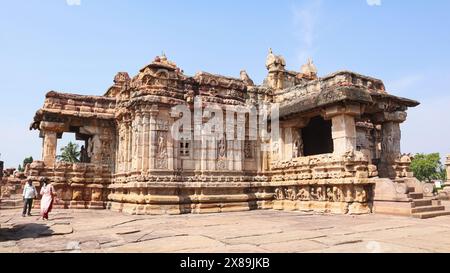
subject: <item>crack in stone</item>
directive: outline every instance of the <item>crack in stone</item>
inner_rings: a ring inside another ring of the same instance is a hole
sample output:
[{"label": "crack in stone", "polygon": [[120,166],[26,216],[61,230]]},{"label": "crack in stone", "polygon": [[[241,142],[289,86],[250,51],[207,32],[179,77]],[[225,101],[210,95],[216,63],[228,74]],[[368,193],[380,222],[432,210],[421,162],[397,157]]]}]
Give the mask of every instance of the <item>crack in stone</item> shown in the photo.
[{"label": "crack in stone", "polygon": [[276,234],[280,234],[285,232],[281,231],[278,231],[276,232],[271,232],[262,234],[248,235],[244,235],[233,237],[225,237],[224,239],[228,240],[237,239],[247,238],[256,237],[271,235]]},{"label": "crack in stone", "polygon": [[135,222],[146,220],[148,219],[131,219],[133,220],[128,220],[120,223],[108,226],[107,228],[112,228],[116,227],[130,223]]},{"label": "crack in stone", "polygon": [[361,234],[373,232],[386,231],[392,230],[403,229],[408,227],[412,227],[414,225],[406,225],[408,226],[393,227],[377,229],[364,231],[358,231],[346,233],[341,234],[344,235]]}]

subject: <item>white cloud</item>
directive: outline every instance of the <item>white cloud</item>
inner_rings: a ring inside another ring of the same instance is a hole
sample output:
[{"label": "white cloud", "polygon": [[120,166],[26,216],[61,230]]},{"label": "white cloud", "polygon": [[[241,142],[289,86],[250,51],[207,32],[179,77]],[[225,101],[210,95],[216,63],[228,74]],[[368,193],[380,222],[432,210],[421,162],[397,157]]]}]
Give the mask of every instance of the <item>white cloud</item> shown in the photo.
[{"label": "white cloud", "polygon": [[81,4],[81,0],[66,0],[67,5],[72,6],[80,6]]},{"label": "white cloud", "polygon": [[305,63],[307,59],[312,56],[315,50],[315,41],[317,37],[317,26],[319,22],[320,18],[320,13],[322,4],[321,0],[310,0],[299,6],[294,6],[293,11],[293,16],[294,26],[296,30],[294,34],[300,42],[300,46],[297,53],[300,63]]},{"label": "white cloud", "polygon": [[368,5],[371,6],[380,6],[382,5],[382,1],[380,0],[366,0]]}]

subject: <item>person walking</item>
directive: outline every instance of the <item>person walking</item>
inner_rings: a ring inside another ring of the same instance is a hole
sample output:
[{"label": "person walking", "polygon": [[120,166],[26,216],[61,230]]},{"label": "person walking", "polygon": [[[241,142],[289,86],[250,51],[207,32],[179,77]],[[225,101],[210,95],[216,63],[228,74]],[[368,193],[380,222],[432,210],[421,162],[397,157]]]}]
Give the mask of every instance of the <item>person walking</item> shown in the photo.
[{"label": "person walking", "polygon": [[43,220],[48,220],[48,215],[51,211],[53,206],[54,198],[56,195],[56,193],[53,186],[46,178],[42,179],[43,184],[40,193],[42,197],[41,202],[41,216]]},{"label": "person walking", "polygon": [[23,192],[23,196],[24,204],[22,216],[25,217],[26,215],[31,216],[31,210],[33,206],[33,200],[38,197],[38,193],[31,179],[29,179],[24,187]]}]

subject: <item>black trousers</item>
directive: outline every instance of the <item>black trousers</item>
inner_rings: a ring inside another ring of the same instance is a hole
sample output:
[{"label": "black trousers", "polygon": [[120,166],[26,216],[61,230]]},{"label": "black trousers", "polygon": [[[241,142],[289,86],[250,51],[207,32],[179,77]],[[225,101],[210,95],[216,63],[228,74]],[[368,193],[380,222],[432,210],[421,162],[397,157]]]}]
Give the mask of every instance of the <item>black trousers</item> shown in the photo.
[{"label": "black trousers", "polygon": [[31,210],[33,205],[33,199],[24,199],[24,202],[23,215],[27,214],[28,211],[28,214],[31,214]]}]

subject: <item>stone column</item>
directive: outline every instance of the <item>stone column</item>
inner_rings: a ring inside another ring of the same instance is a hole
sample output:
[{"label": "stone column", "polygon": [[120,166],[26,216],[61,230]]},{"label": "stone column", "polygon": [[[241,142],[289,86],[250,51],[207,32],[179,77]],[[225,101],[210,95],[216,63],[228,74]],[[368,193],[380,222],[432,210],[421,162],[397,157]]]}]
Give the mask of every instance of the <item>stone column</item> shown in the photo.
[{"label": "stone column", "polygon": [[332,119],[332,134],[334,149],[334,154],[340,155],[350,151],[356,151],[356,128],[355,117],[360,115],[362,112],[361,105],[346,105],[344,106],[334,106],[326,109],[325,114],[325,119]]},{"label": "stone column", "polygon": [[450,192],[450,156],[449,154],[446,158],[445,167],[446,169],[447,179],[448,180],[444,181],[444,189],[446,192]]},{"label": "stone column", "polygon": [[283,160],[289,160],[293,158],[294,145],[293,140],[293,133],[292,135],[293,129],[291,128],[285,128],[284,131],[284,145],[283,149],[284,153]]},{"label": "stone column", "polygon": [[131,143],[131,170],[129,171],[135,172],[137,169],[137,123],[136,118],[132,121],[131,128],[131,133],[130,131],[131,139],[130,137]]},{"label": "stone column", "polygon": [[126,172],[131,172],[132,170],[132,127],[130,122],[127,122],[126,127],[127,131],[126,138]]},{"label": "stone column", "polygon": [[218,140],[215,136],[214,138],[210,137],[208,138],[210,139],[205,142],[207,143],[206,146],[207,154],[206,158],[207,162],[207,170],[215,171],[216,169],[217,162],[218,156]]},{"label": "stone column", "polygon": [[381,143],[381,156],[379,166],[379,173],[380,177],[385,178],[390,178],[394,179],[396,177],[396,173],[393,167],[396,161],[401,155],[401,135],[400,124],[404,122],[407,116],[406,112],[400,111],[395,112],[387,112],[378,114],[375,118],[377,122],[381,123],[382,128]]},{"label": "stone column", "polygon": [[450,182],[450,155],[448,155],[446,159],[445,166],[446,166],[447,180],[448,181]]},{"label": "stone column", "polygon": [[124,170],[124,129],[123,131],[124,125],[119,121],[118,126],[117,124],[118,135],[116,145],[116,153],[115,151],[116,157],[116,173],[122,173]]},{"label": "stone column", "polygon": [[244,159],[243,150],[243,144],[244,142],[240,140],[235,140],[234,143],[234,149],[233,153],[234,157],[234,166],[233,166],[235,171],[242,171],[243,169],[243,163]]},{"label": "stone column", "polygon": [[43,150],[42,159],[47,167],[53,167],[55,163],[56,159],[57,139],[57,134],[56,132],[48,131],[44,131],[42,132],[43,136]]},{"label": "stone column", "polygon": [[144,116],[142,112],[137,112],[136,119],[137,117],[137,152],[136,150],[137,156],[137,167],[136,171],[139,172],[143,171],[142,170],[143,163],[143,157],[144,147],[143,143],[144,139],[144,132],[143,128],[144,120]]},{"label": "stone column", "polygon": [[64,132],[65,125],[64,123],[52,122],[43,121],[40,125],[41,136],[43,139],[43,144],[42,159],[47,167],[53,167],[56,161],[57,137],[57,132]]},{"label": "stone column", "polygon": [[150,114],[146,111],[143,115],[143,133],[142,150],[143,148],[142,157],[142,171],[144,172],[148,171],[149,167],[150,143]]},{"label": "stone column", "polygon": [[175,162],[176,154],[174,153],[175,149],[174,147],[175,145],[174,140],[170,131],[169,129],[169,131],[167,134],[167,143],[166,150],[167,148],[168,166],[168,170],[175,170],[176,163]]},{"label": "stone column", "polygon": [[280,128],[280,133],[278,143],[279,151],[277,157],[278,157],[277,161],[283,161],[286,155],[285,150],[285,135],[286,129],[284,128]]},{"label": "stone column", "polygon": [[149,112],[150,116],[150,120],[149,127],[150,132],[149,153],[149,168],[151,169],[155,169],[156,167],[155,159],[157,151],[157,144],[158,146],[157,139],[157,121],[158,111],[157,109],[153,109]]}]

